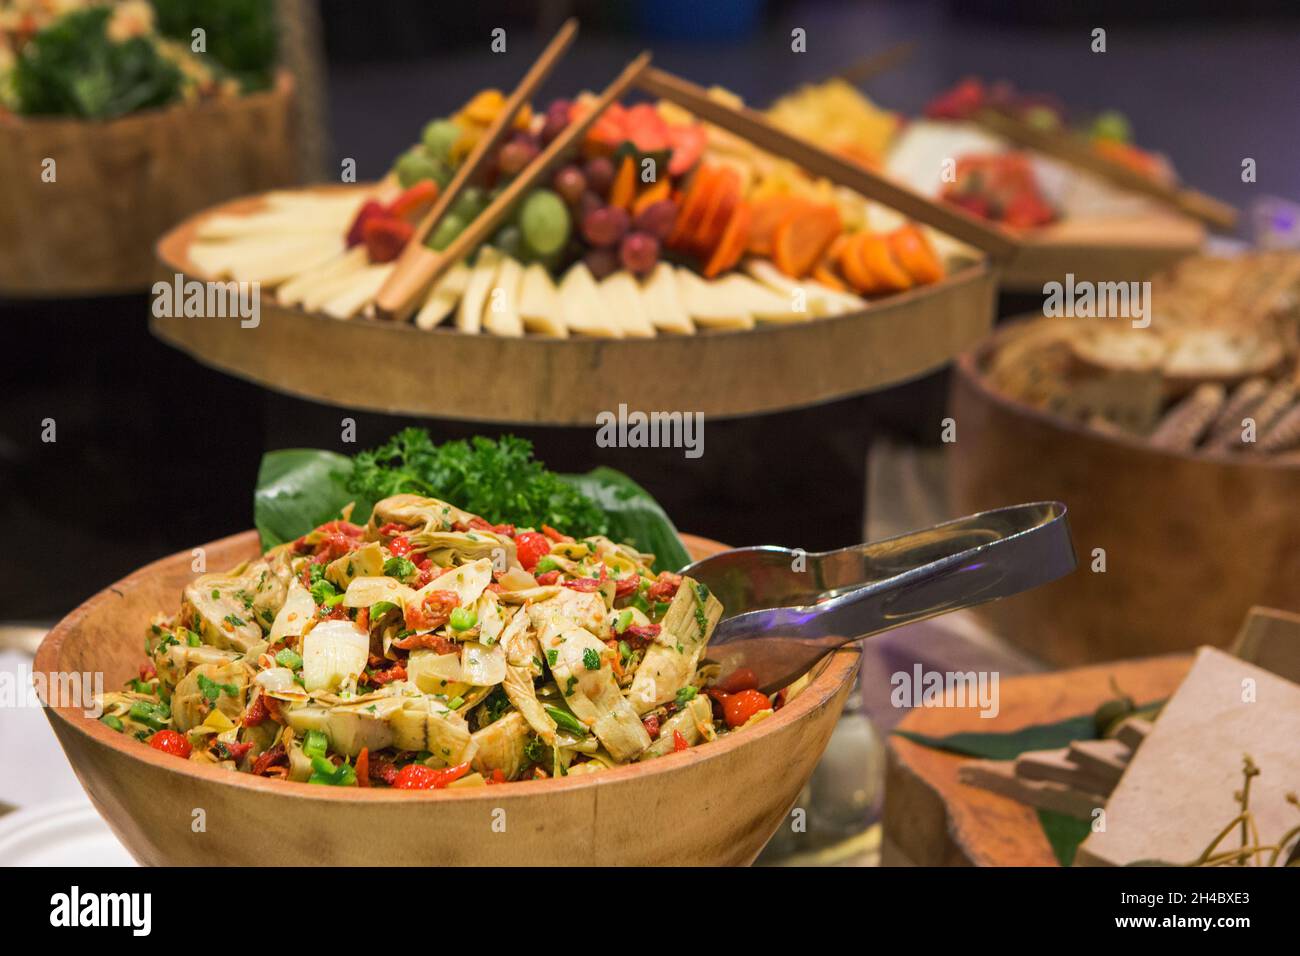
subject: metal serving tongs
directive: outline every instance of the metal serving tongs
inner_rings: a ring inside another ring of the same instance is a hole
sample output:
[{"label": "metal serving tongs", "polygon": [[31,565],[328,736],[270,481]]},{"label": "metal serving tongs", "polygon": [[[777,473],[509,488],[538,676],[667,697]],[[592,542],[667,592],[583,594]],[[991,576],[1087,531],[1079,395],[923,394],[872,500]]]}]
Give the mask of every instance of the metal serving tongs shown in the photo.
[{"label": "metal serving tongs", "polygon": [[759,689],[768,692],[787,686],[822,658],[842,645],[916,621],[1016,594],[1064,576],[1077,566],[1063,503],[1039,502],[996,509],[880,541],[814,554],[778,547],[754,547],[731,550],[698,561],[681,571],[707,586],[722,603],[726,614],[709,640],[707,658],[722,664],[721,679],[742,668],[752,670]]}]

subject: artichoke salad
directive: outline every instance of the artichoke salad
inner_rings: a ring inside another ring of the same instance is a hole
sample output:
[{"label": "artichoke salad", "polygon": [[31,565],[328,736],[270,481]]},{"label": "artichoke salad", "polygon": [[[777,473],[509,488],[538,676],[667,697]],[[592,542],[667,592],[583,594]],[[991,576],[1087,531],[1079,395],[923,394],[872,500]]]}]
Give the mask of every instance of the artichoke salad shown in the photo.
[{"label": "artichoke salad", "polygon": [[673,573],[651,571],[652,557],[598,535],[577,540],[545,525],[536,530],[494,524],[440,500],[400,493],[377,502],[366,526],[336,519],[227,573],[201,575],[185,587],[178,615],[157,615],[149,628],[139,679],[103,697],[103,722],[164,752],[237,771],[322,785],[438,789],[592,772],[681,750],[769,716],[774,703],[736,674],[723,686],[710,686],[717,669],[701,659],[723,607],[702,584]]}]

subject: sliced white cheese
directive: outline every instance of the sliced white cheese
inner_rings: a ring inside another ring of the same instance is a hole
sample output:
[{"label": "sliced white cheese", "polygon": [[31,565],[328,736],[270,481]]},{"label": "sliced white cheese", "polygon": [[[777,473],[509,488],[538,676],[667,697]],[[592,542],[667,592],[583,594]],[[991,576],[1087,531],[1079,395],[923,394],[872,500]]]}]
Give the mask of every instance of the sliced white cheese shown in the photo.
[{"label": "sliced white cheese", "polygon": [[425,302],[415,316],[415,323],[418,328],[428,330],[435,328],[449,316],[464,295],[470,279],[471,268],[462,261],[452,266],[432,288]]},{"label": "sliced white cheese", "polygon": [[565,325],[570,333],[592,336],[619,338],[623,337],[623,327],[606,309],[594,278],[585,263],[579,262],[573,265],[561,280],[559,294]]},{"label": "sliced white cheese", "polygon": [[747,258],[743,264],[745,271],[761,283],[792,302],[801,297],[810,312],[817,317],[835,315],[867,308],[867,302],[852,294],[835,290],[812,281],[800,282],[785,275],[768,260],[757,258]]},{"label": "sliced white cheese", "polygon": [[630,272],[620,271],[606,277],[598,286],[602,302],[608,314],[620,323],[625,337],[654,338],[655,330],[649,319],[638,282]]},{"label": "sliced white cheese", "polygon": [[540,263],[533,263],[525,269],[521,280],[518,309],[524,326],[527,331],[554,337],[567,337],[568,330],[564,322],[562,307],[558,291],[547,270]]},{"label": "sliced white cheese", "polygon": [[643,305],[648,319],[658,331],[675,334],[690,334],[695,331],[690,317],[681,301],[672,265],[660,261],[641,287]]},{"label": "sliced white cheese", "polygon": [[368,265],[368,255],[364,246],[356,246],[348,251],[291,278],[278,287],[276,291],[276,300],[283,305],[291,306],[300,304],[315,286],[336,276],[340,276],[359,271]]},{"label": "sliced white cheese", "polygon": [[811,320],[814,316],[804,300],[796,296],[784,296],[744,275],[734,273],[716,281],[718,294],[744,308],[759,322],[799,322]]},{"label": "sliced white cheese", "polygon": [[688,313],[697,326],[709,329],[752,329],[755,324],[754,317],[742,303],[733,301],[719,283],[707,281],[686,268],[678,268],[676,275],[679,295]]},{"label": "sliced white cheese", "polygon": [[396,267],[394,263],[369,266],[352,277],[352,281],[344,288],[339,290],[322,305],[321,311],[335,318],[348,319],[357,316],[366,305],[370,303]]},{"label": "sliced white cheese", "polygon": [[481,331],[484,307],[496,277],[502,257],[494,247],[485,246],[480,249],[467,284],[466,290],[459,303],[456,318],[456,326],[461,332],[475,333]]},{"label": "sliced white cheese", "polygon": [[232,275],[235,280],[249,282],[256,281],[266,285],[277,285],[302,273],[335,259],[345,249],[342,238],[328,237],[314,240],[309,244],[295,245],[278,250],[255,261],[242,262],[232,267]]},{"label": "sliced white cheese", "polygon": [[483,329],[491,334],[509,337],[521,337],[525,332],[518,305],[523,269],[519,262],[507,256],[502,258],[493,285],[489,291],[483,316]]}]

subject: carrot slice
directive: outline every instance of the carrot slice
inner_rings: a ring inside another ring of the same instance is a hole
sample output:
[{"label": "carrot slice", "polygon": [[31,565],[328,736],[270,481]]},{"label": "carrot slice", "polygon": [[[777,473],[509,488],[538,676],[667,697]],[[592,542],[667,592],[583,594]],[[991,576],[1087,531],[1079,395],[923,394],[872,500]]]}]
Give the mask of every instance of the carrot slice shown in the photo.
[{"label": "carrot slice", "polygon": [[636,161],[630,154],[623,158],[612,185],[609,200],[610,205],[629,211],[636,194]]},{"label": "carrot slice", "polygon": [[887,291],[892,292],[906,290],[913,285],[912,279],[894,259],[888,243],[883,236],[864,234],[864,239],[860,241],[857,251],[860,260],[877,282]]},{"label": "carrot slice", "polygon": [[813,268],[812,278],[822,285],[839,292],[847,292],[847,286],[834,271],[833,261],[829,259],[824,259]]},{"label": "carrot slice", "polygon": [[944,269],[942,263],[925,234],[916,224],[908,223],[890,233],[886,237],[890,251],[897,262],[917,284],[930,284],[940,281],[944,275]]},{"label": "carrot slice", "polygon": [[667,245],[671,248],[682,248],[694,231],[702,218],[711,180],[720,172],[717,167],[702,167],[696,173],[688,187],[673,229],[667,240]]},{"label": "carrot slice", "polygon": [[867,267],[864,259],[860,254],[862,243],[869,236],[865,233],[857,233],[848,237],[839,250],[838,260],[842,273],[855,290],[861,294],[869,295],[885,291],[884,286],[878,281]]},{"label": "carrot slice", "polygon": [[741,199],[740,176],[735,170],[724,166],[712,187],[710,197],[698,229],[687,240],[694,252],[702,258],[708,258],[721,240],[724,231]]},{"label": "carrot slice", "polygon": [[631,212],[634,216],[638,215],[647,208],[656,202],[669,199],[671,195],[671,185],[669,179],[665,177],[656,181],[638,195],[633,203]]},{"label": "carrot slice", "polygon": [[788,214],[774,231],[772,257],[777,268],[791,277],[800,278],[807,275],[842,229],[841,217],[833,205],[815,205],[806,209]]},{"label": "carrot slice", "polygon": [[812,204],[804,198],[788,194],[765,197],[753,203],[751,222],[747,250],[756,255],[770,257],[772,250],[772,237],[778,225],[792,212],[806,208]]},{"label": "carrot slice", "polygon": [[742,200],[736,204],[719,241],[708,261],[703,274],[707,278],[712,278],[734,267],[745,252],[752,213],[750,205]]}]

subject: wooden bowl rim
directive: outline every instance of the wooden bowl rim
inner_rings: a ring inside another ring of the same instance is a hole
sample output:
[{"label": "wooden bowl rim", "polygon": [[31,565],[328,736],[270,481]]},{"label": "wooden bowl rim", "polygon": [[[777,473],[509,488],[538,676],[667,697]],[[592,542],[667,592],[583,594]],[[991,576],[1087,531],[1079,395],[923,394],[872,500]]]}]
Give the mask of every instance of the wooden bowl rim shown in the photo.
[{"label": "wooden bowl rim", "polygon": [[191,113],[196,114],[235,107],[239,105],[254,105],[267,100],[284,98],[295,91],[296,83],[291,72],[283,67],[276,67],[271,85],[266,88],[236,95],[177,102],[103,119],[91,119],[61,115],[23,115],[11,112],[0,114],[0,127],[23,132],[37,132],[59,126],[80,127],[99,130],[113,126],[123,127],[134,123],[139,125],[162,120],[169,120],[178,114]]},{"label": "wooden bowl rim", "polygon": [[[986,256],[963,261],[960,267],[937,283],[912,288],[885,298],[869,301],[868,308],[797,323],[770,322],[757,324],[751,329],[697,329],[689,338],[708,339],[777,334],[792,329],[810,329],[853,321],[935,296],[947,289],[967,284],[992,273],[994,266]],[[187,255],[195,230],[202,221],[213,216],[251,214],[264,206],[268,192],[335,192],[375,188],[376,182],[352,184],[328,184],[273,190],[232,199],[193,214],[162,235],[155,243],[155,256],[164,267],[185,277],[205,281],[226,281],[201,273]],[[386,329],[401,330],[401,334],[452,336],[471,339],[493,338],[486,333],[464,333],[444,323],[430,330],[419,329],[410,322],[386,322],[376,319],[342,319],[280,303],[272,289],[270,305],[326,323],[345,323],[368,322]],[[516,341],[544,347],[583,347],[593,344],[609,347],[651,349],[657,342],[681,338],[676,336],[614,338],[573,336],[566,338],[538,335],[526,335]]]},{"label": "wooden bowl rim", "polygon": [[[557,793],[611,785],[686,769],[698,763],[718,759],[740,747],[780,731],[828,705],[844,683],[854,675],[860,659],[860,648],[853,644],[836,651],[818,666],[818,674],[792,701],[766,719],[740,733],[730,733],[707,744],[640,763],[558,779],[511,782],[504,791],[488,787],[454,788],[437,791],[417,791],[425,799],[465,802]],[[112,730],[74,706],[51,707],[38,687],[41,704],[67,726],[100,745],[160,769],[208,783],[223,784],[246,790],[327,802],[367,802],[394,803],[412,798],[411,793],[384,788],[332,788],[285,780],[268,779],[176,758]],[[83,602],[50,630],[37,649],[32,671],[49,677],[57,672],[62,644],[87,617],[139,581],[159,572],[165,564],[192,559],[192,549],[186,549],[147,564]],[[207,550],[222,547],[251,549],[261,553],[257,531],[248,530],[202,545]]]},{"label": "wooden bowl rim", "polygon": [[1006,412],[1023,417],[1067,433],[1079,441],[1114,445],[1134,452],[1197,463],[1247,469],[1258,468],[1293,470],[1300,469],[1300,453],[1294,452],[1278,456],[1260,457],[1205,451],[1178,451],[1154,448],[1139,437],[1122,434],[1114,435],[1093,429],[1058,414],[1005,394],[994,387],[983,370],[983,364],[990,354],[1024,324],[1037,318],[1033,313],[1014,317],[1001,324],[995,332],[975,347],[957,356],[954,365],[955,374],[986,401]]}]

